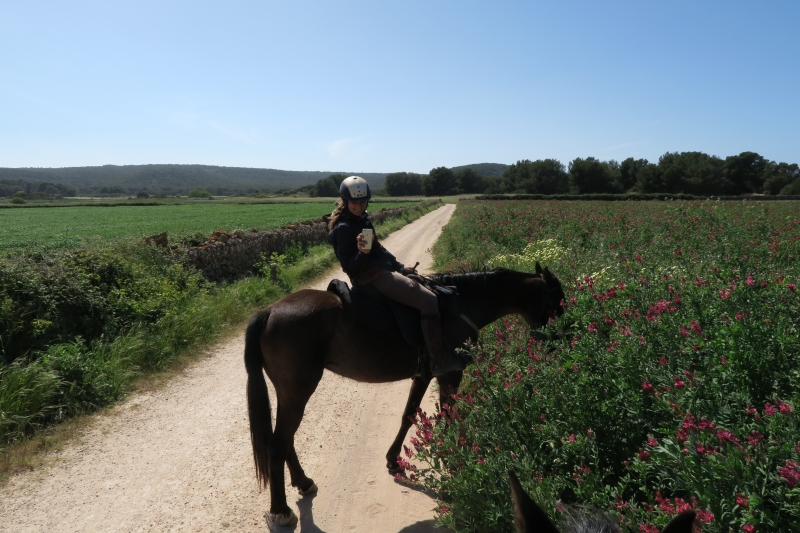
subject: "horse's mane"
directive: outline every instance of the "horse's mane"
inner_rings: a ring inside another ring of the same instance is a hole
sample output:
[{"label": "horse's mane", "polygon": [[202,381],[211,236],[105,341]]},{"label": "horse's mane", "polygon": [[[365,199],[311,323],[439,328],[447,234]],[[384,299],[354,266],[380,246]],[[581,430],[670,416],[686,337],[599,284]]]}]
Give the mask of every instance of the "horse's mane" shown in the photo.
[{"label": "horse's mane", "polygon": [[494,268],[485,268],[475,271],[461,271],[434,274],[429,277],[444,285],[453,285],[463,289],[491,289],[510,280],[518,279],[541,278],[541,274],[521,272],[499,267]]}]

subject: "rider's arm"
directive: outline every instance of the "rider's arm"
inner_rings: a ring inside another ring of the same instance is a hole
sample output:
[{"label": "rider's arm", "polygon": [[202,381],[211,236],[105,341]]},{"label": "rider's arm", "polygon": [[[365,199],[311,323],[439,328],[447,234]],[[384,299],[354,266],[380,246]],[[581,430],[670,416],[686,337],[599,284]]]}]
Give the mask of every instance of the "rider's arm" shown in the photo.
[{"label": "rider's arm", "polygon": [[356,273],[368,266],[369,262],[368,256],[358,250],[357,239],[360,230],[347,223],[340,223],[335,227],[332,241],[334,245],[335,253],[340,262],[343,269],[348,273]]}]

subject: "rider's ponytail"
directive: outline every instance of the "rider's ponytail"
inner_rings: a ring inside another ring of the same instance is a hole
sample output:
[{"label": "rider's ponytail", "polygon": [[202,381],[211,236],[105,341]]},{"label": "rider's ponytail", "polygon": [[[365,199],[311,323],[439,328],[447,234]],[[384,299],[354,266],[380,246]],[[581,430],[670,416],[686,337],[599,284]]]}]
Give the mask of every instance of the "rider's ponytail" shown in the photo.
[{"label": "rider's ponytail", "polygon": [[335,203],[335,208],[330,217],[329,228],[329,232],[332,231],[337,222],[340,217],[344,212],[348,212],[347,207],[347,203],[344,199],[340,199]]}]

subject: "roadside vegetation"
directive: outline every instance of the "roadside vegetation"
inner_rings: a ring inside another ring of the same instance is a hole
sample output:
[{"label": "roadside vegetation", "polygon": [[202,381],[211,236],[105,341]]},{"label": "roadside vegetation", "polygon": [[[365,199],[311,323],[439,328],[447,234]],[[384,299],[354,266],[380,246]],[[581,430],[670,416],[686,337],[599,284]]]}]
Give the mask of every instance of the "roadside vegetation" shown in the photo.
[{"label": "roadside vegetation", "polygon": [[625,532],[658,532],[678,511],[695,508],[704,532],[788,531],[800,522],[800,430],[796,411],[800,394],[800,221],[800,203],[664,202],[587,202],[505,201],[501,202],[462,202],[434,249],[438,268],[460,270],[486,264],[532,271],[537,260],[550,268],[564,283],[566,314],[540,331],[530,332],[521,320],[502,320],[485,330],[451,408],[431,416],[420,415],[409,456],[419,459],[425,467],[408,473],[439,493],[439,522],[459,532],[511,531],[512,518],[507,471],[514,468],[527,491],[557,520],[563,503],[591,504],[616,517]]},{"label": "roadside vegetation", "polygon": [[[184,256],[130,238],[100,243],[91,242],[81,249],[54,249],[8,254],[0,260],[0,479],[30,463],[33,451],[58,446],[43,431],[69,419],[109,406],[129,393],[137,382],[149,376],[157,376],[190,358],[203,346],[237,330],[253,312],[310,281],[335,264],[335,258],[328,244],[306,247],[291,247],[282,254],[266,258],[256,267],[259,275],[219,286],[208,282],[186,262]],[[379,236],[384,236],[439,206],[410,209],[375,226]],[[278,280],[270,280],[270,263],[280,264]]]}]

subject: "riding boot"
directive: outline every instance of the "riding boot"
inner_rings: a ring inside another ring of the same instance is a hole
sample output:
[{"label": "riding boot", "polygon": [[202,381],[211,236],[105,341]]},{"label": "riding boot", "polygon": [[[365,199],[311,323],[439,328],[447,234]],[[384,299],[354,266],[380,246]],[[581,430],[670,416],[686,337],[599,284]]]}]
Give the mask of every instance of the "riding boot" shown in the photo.
[{"label": "riding boot", "polygon": [[463,370],[467,366],[465,362],[455,354],[448,351],[444,344],[440,317],[433,315],[421,317],[421,325],[424,338],[431,360],[431,372],[434,377],[438,377],[451,372]]}]

